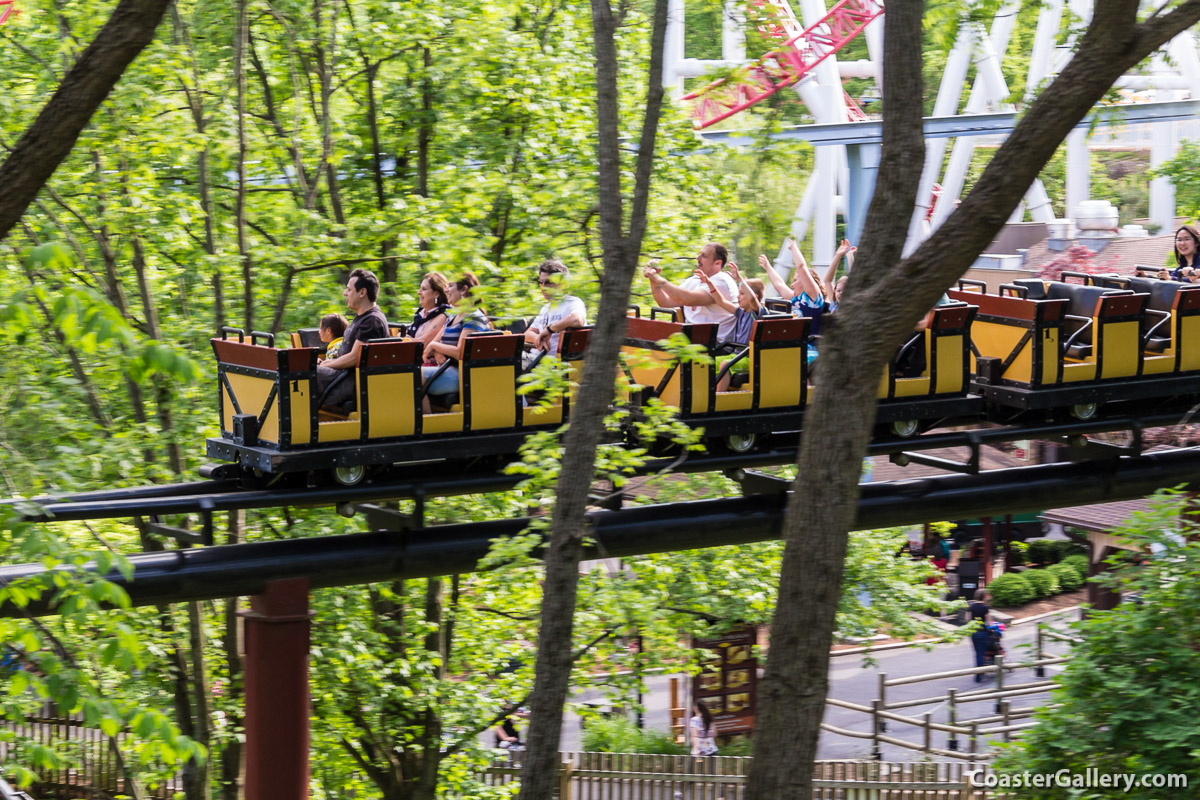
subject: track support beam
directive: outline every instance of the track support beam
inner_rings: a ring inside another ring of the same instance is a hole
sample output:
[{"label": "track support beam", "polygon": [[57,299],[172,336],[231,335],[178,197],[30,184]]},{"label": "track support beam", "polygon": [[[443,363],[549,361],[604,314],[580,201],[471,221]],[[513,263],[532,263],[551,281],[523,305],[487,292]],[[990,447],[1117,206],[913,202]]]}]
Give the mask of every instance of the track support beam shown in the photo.
[{"label": "track support beam", "polygon": [[241,612],[245,626],[246,660],[245,678],[246,800],[307,800],[309,779],[310,709],[308,662],[312,613],[309,609],[309,581],[306,577],[268,581],[263,592],[252,597],[250,610]]}]

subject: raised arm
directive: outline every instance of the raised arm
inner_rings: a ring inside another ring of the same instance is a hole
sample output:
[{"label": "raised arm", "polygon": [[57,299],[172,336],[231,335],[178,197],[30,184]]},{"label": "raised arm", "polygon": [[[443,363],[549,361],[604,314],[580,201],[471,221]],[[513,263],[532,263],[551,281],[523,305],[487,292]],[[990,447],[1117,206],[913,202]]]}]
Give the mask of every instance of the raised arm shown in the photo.
[{"label": "raised arm", "polygon": [[834,284],[838,267],[843,257],[847,257],[847,274],[852,264],[853,254],[856,250],[856,247],[852,247],[846,239],[843,239],[841,243],[835,252],[833,260],[825,274],[823,280],[826,287],[832,288]]},{"label": "raised arm", "polygon": [[790,300],[795,294],[792,290],[783,280],[773,268],[769,259],[765,254],[760,254],[759,259],[759,264],[767,275],[769,281],[781,298],[785,300]]},{"label": "raised arm", "polygon": [[729,273],[738,287],[744,286],[754,302],[755,311],[761,310],[761,304],[754,292],[741,274],[739,269],[736,263],[730,262],[728,266]]},{"label": "raised arm", "polygon": [[730,313],[736,313],[737,306],[724,297],[709,277],[700,270],[696,270],[695,274],[704,284],[707,288],[712,303],[725,310]]},{"label": "raised arm", "polygon": [[670,282],[661,275],[661,270],[653,263],[642,271],[650,282],[653,296],[656,303],[661,306],[669,308],[685,306],[707,306],[713,302],[711,293],[704,291],[694,291],[684,289]]},{"label": "raised arm", "polygon": [[661,268],[657,266],[657,262],[651,261],[648,266],[643,269],[643,276],[647,278],[649,282],[654,302],[657,306],[667,307],[671,307],[671,300],[666,290],[668,282],[661,274]]},{"label": "raised arm", "polygon": [[809,270],[805,259],[794,239],[791,239],[789,244],[795,266],[794,281],[801,292],[807,294],[809,298],[815,301],[823,301],[824,295],[813,275]]}]

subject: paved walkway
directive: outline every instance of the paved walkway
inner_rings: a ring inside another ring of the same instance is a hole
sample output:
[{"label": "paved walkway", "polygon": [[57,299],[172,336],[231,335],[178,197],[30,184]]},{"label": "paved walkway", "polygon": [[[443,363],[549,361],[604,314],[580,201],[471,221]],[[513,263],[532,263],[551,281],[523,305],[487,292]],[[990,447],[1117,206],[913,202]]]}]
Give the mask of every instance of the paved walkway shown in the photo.
[{"label": "paved walkway", "polygon": [[[829,675],[832,697],[868,706],[878,695],[879,673],[895,678],[973,667],[973,650],[968,642],[936,645],[930,652],[915,646],[875,653],[877,667],[863,668],[861,655],[843,655],[832,658]],[[654,676],[648,680],[645,721],[646,727],[666,730],[669,725],[669,676]],[[978,688],[970,676],[888,688],[889,701],[944,695],[952,687],[964,692]],[[818,747],[818,759],[870,758],[871,741],[823,732]],[[1005,637],[1007,660],[1031,661],[1037,624],[1021,624],[1009,627]],[[858,731],[870,731],[870,716],[857,711],[828,707],[824,721],[837,727]],[[564,722],[561,750],[578,751],[582,746],[581,719],[570,712]],[[926,712],[932,713],[933,722],[947,722],[948,710],[940,703],[902,709],[898,713],[919,718]],[[885,744],[882,748],[883,759],[890,761],[920,760],[923,756],[919,751]],[[911,726],[891,723],[886,735],[918,743],[923,741],[923,730]],[[958,720],[994,715],[993,702],[979,702],[960,707]],[[1045,693],[1015,697],[1010,700],[1012,710],[1044,703]],[[1005,684],[1029,683],[1036,679],[1031,668],[1007,673]],[[1065,629],[1067,622],[1077,618],[1078,612],[1070,612],[1045,620],[1055,628]],[[573,702],[602,699],[603,694],[595,689],[571,696]],[[1053,641],[1047,648],[1051,654],[1063,654],[1066,644]],[[933,742],[934,747],[945,748],[947,734],[936,733]],[[1047,667],[1047,678],[1052,677],[1061,667]]]}]

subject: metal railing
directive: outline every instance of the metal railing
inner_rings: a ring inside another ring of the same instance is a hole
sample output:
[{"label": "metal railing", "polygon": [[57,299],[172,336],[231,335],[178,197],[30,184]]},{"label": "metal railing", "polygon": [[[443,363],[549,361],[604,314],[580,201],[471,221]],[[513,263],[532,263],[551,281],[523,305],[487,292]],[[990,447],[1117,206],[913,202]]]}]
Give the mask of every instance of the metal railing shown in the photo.
[{"label": "metal railing", "polygon": [[[859,731],[822,723],[821,730],[843,736],[872,741],[872,758],[882,760],[881,744],[885,744],[948,758],[964,760],[972,764],[993,756],[981,749],[987,738],[998,736],[1006,743],[1036,724],[1031,718],[1036,712],[1035,708],[1011,708],[1011,698],[1048,692],[1054,685],[1054,681],[1045,679],[1045,666],[1066,662],[1067,657],[1046,655],[1046,639],[1074,642],[1079,639],[1049,629],[1039,622],[1037,629],[1035,656],[1032,660],[1006,663],[1003,656],[998,656],[994,665],[937,672],[889,679],[886,673],[879,673],[878,696],[868,705],[827,697],[827,705],[868,714],[871,718],[870,731]],[[888,702],[888,690],[893,687],[974,675],[995,675],[995,688],[961,691],[952,687],[945,694]],[[948,721],[944,723],[934,722],[932,711],[918,716],[896,714],[897,710],[934,704],[946,704]],[[963,705],[994,701],[994,715],[960,720],[959,715]],[[912,726],[922,730],[921,742],[915,742],[888,735],[888,722]],[[1005,685],[1007,674],[1022,668],[1034,669],[1036,681]],[[934,732],[948,734],[945,748],[934,746]],[[964,750],[959,737],[966,737],[967,745]]]}]

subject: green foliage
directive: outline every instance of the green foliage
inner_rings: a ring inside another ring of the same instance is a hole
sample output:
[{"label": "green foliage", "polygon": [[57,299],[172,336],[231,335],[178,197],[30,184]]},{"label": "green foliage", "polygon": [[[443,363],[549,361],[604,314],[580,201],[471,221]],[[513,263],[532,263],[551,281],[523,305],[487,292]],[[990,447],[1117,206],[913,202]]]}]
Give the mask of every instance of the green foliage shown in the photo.
[{"label": "green foliage", "polygon": [[1175,188],[1177,214],[1195,219],[1200,213],[1200,143],[1190,140],[1183,140],[1175,156],[1149,173],[1149,177],[1167,177]]},{"label": "green foliage", "polygon": [[680,755],[688,753],[688,749],[685,745],[675,742],[670,733],[652,729],[640,729],[631,721],[623,716],[616,715],[605,717],[592,717],[586,721],[583,736],[583,750],[593,752],[632,753],[670,755]]},{"label": "green foliage", "polygon": [[[1125,602],[1108,611],[1090,610],[1087,619],[1074,624],[1078,636],[1051,700],[1036,714],[1037,724],[998,760],[997,768],[1008,774],[1025,771],[1052,774],[1064,769],[1071,777],[1093,768],[1098,774],[1129,773],[1137,780],[1142,776],[1184,775],[1190,788],[1200,782],[1200,728],[1195,723],[1195,710],[1200,704],[1200,661],[1195,656],[1195,644],[1200,638],[1200,547],[1185,513],[1185,497],[1159,497],[1150,511],[1136,514],[1116,534],[1139,549],[1112,559],[1116,572],[1107,582],[1123,593],[1140,595],[1142,603]],[[1123,784],[1119,789],[1094,788],[1087,792],[1062,786],[1009,789],[1005,794],[1020,800],[1073,800],[1077,798],[1151,800],[1192,795],[1189,789],[1134,785],[1127,793]],[[1140,553],[1159,551],[1144,564]]]},{"label": "green foliage", "polygon": [[1056,563],[1059,558],[1059,552],[1055,540],[1045,539],[1035,539],[1027,542],[1028,546],[1028,554],[1030,562],[1035,564],[1046,565]]},{"label": "green foliage", "polygon": [[1060,592],[1068,592],[1076,590],[1082,585],[1083,581],[1075,567],[1071,565],[1063,563],[1048,566],[1045,571],[1052,574],[1056,578]]},{"label": "green foliage", "polygon": [[1087,548],[1083,545],[1073,540],[1055,540],[1055,545],[1057,560],[1060,562],[1068,557],[1079,555],[1086,556]]},{"label": "green foliage", "polygon": [[991,595],[992,602],[999,607],[1016,607],[1029,602],[1035,598],[1035,591],[1026,577],[1031,571],[1027,571],[1020,573],[1006,573],[997,577],[987,586],[987,590]]},{"label": "green foliage", "polygon": [[1070,567],[1076,571],[1081,581],[1086,581],[1089,573],[1089,565],[1087,555],[1077,555],[1066,556],[1061,563]]},{"label": "green foliage", "polygon": [[1041,599],[1051,596],[1059,591],[1059,584],[1056,575],[1047,568],[1031,569],[1021,573],[1033,591],[1034,599]]},{"label": "green foliage", "polygon": [[1029,545],[1024,542],[1014,542],[1010,543],[1009,554],[1010,552],[1011,563],[1007,566],[1021,566],[1027,564],[1029,559],[1028,553],[1029,549]]},{"label": "green foliage", "polygon": [[[132,734],[121,754],[127,768],[126,781],[169,774],[185,762],[206,760],[206,749],[182,733],[172,717],[144,702],[145,697],[130,690],[130,677],[151,668],[154,656],[136,630],[136,613],[129,610],[129,599],[124,590],[102,577],[114,569],[128,578],[132,568],[125,557],[108,549],[83,550],[51,528],[18,523],[0,508],[0,555],[6,562],[41,563],[45,572],[0,586],[0,603],[20,609],[48,603],[58,615],[48,619],[0,618],[0,637],[15,666],[5,670],[0,699],[0,714],[12,722],[40,715],[48,702],[63,716],[79,714],[84,724],[111,738],[122,732]],[[81,753],[74,742],[53,738],[21,736],[4,729],[0,735],[13,748],[5,765],[7,778],[25,787],[34,781],[38,770],[76,767]]]}]

